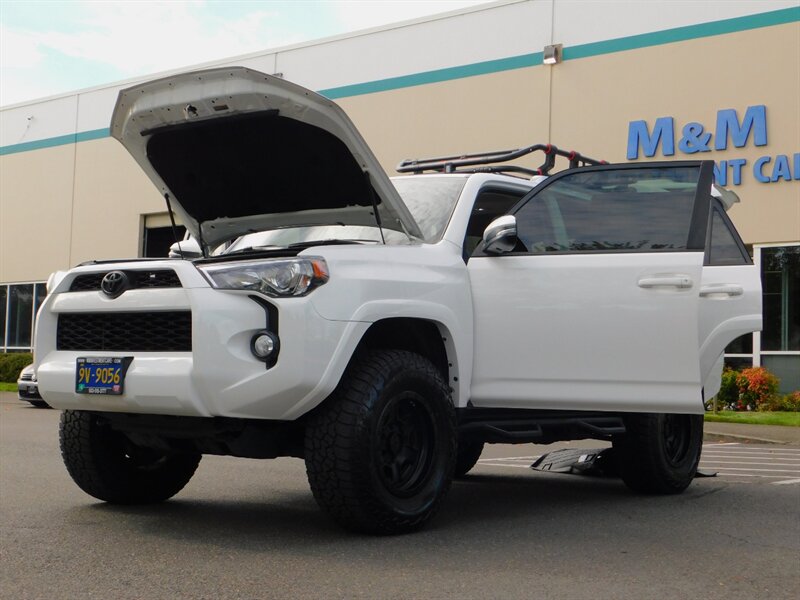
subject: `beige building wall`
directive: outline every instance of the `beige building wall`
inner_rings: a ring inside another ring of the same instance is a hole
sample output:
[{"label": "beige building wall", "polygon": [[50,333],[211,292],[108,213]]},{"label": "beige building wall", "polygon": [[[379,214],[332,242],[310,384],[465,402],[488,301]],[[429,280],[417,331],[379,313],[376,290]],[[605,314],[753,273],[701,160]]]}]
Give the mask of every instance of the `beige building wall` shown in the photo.
[{"label": "beige building wall", "polygon": [[477,76],[342,99],[338,101],[357,126],[390,176],[396,174],[395,168],[401,160],[406,159],[515,148],[546,140],[548,136],[549,69],[539,66]]},{"label": "beige building wall", "polygon": [[165,212],[165,202],[156,188],[123,146],[113,137],[78,143],[77,169],[73,215],[73,230],[70,257],[73,264],[94,259],[108,259],[140,256],[143,215]]},{"label": "beige building wall", "polygon": [[157,190],[122,146],[111,137],[0,157],[0,282],[44,281],[52,271],[67,269],[87,260],[120,258],[140,256],[143,214],[165,212],[165,204]]},{"label": "beige building wall", "polygon": [[[675,120],[676,154],[667,158],[660,154],[650,160],[747,159],[740,186],[729,185],[742,199],[729,213],[747,244],[800,240],[800,180],[757,183],[752,172],[753,163],[759,156],[800,153],[800,23],[788,24],[568,61],[553,67],[552,142],[566,141],[590,155],[600,154],[610,162],[626,162],[628,123],[633,120],[645,120],[651,127],[657,117],[673,116]],[[705,132],[714,132],[718,109],[735,108],[741,118],[748,106],[766,104],[768,145],[756,148],[750,140],[746,147],[699,153],[687,155],[678,151],[677,141],[685,124],[696,121],[706,126]],[[763,171],[767,176],[773,171],[771,162]]]},{"label": "beige building wall", "polygon": [[0,282],[45,280],[52,271],[67,268],[73,264],[70,259],[70,250],[72,230],[72,207],[76,145],[72,144],[0,157]]}]

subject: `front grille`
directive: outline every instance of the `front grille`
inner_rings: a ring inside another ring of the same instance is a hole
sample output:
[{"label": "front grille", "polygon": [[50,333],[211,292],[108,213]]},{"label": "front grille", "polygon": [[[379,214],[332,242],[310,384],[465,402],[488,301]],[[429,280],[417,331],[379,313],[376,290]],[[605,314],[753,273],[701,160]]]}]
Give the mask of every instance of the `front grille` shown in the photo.
[{"label": "front grille", "polygon": [[[163,288],[182,287],[179,279],[177,275],[173,270],[165,269],[157,270],[130,270],[124,271],[128,278],[130,285],[129,289],[144,288]],[[73,281],[70,287],[69,291],[73,292],[80,291],[97,291],[101,289],[101,283],[107,272],[78,275]]]},{"label": "front grille", "polygon": [[104,351],[191,351],[192,347],[191,311],[171,311],[165,312],[63,313],[58,315],[57,350]]},{"label": "front grille", "polygon": [[33,374],[31,373],[25,373],[20,376],[20,380],[23,381],[33,381]]}]

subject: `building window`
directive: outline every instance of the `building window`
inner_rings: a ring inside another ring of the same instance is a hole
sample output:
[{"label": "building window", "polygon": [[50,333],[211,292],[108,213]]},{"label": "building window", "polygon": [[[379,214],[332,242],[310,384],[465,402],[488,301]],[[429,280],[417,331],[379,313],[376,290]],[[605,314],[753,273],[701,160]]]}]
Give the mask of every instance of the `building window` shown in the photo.
[{"label": "building window", "polygon": [[8,314],[7,319],[8,323],[7,346],[12,347],[31,347],[32,322],[31,317],[33,306],[33,300],[34,292],[33,285],[14,285],[9,287]]},{"label": "building window", "polygon": [[736,370],[752,367],[753,363],[753,334],[747,334],[737,338],[725,348],[725,352],[724,363],[726,367]]},{"label": "building window", "polygon": [[168,256],[170,247],[176,240],[176,234],[179,240],[182,240],[187,229],[177,221],[174,231],[168,213],[159,213],[157,214],[143,215],[142,246],[141,256],[149,258],[164,258]]},{"label": "building window", "polygon": [[800,351],[800,246],[761,248],[761,271],[763,296],[764,326],[762,334],[762,350],[771,351]]},{"label": "building window", "polygon": [[756,247],[756,262],[760,265],[763,299],[763,330],[756,337],[759,341],[757,350],[758,364],[767,368],[781,379],[781,392],[786,393],[800,388],[800,244],[794,243],[780,246],[764,246]]},{"label": "building window", "polygon": [[0,349],[5,352],[6,342],[5,344],[6,336],[6,324],[7,302],[7,298],[8,290],[6,285],[0,285]]},{"label": "building window", "polygon": [[44,283],[0,284],[0,343],[0,352],[30,351],[32,347],[36,313],[46,295],[46,288]]},{"label": "building window", "polygon": [[183,239],[186,230],[185,227],[179,225],[174,232],[171,226],[163,227],[146,228],[144,232],[143,249],[143,256],[150,258],[163,258],[168,257],[170,246],[176,242],[175,233],[177,232],[179,240]]}]

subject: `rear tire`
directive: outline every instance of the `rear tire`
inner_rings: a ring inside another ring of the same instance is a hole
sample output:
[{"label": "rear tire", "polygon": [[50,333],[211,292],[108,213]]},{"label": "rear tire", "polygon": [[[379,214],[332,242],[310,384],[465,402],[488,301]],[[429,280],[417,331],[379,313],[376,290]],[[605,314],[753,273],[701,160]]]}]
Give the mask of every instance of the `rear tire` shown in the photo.
[{"label": "rear tire", "polygon": [[322,509],[343,527],[355,531],[380,534],[396,534],[410,532],[422,526],[438,511],[450,486],[456,451],[455,413],[448,388],[441,375],[429,360],[407,351],[378,351],[351,366],[334,394],[313,414],[306,427],[305,456],[308,479],[313,495]]},{"label": "rear tire", "polygon": [[61,416],[60,427],[60,443],[63,460],[71,477],[82,490],[91,496],[110,503],[127,504],[137,504],[161,502],[178,493],[190,481],[202,456],[196,453],[167,454],[154,450],[133,445],[123,434],[112,429],[93,413],[81,411],[64,411]]},{"label": "rear tire", "polygon": [[459,441],[456,458],[454,473],[454,478],[462,478],[475,466],[479,459],[484,448],[484,442],[464,441]]},{"label": "rear tire", "polygon": [[627,486],[637,492],[653,494],[676,494],[685,490],[695,476],[701,455],[703,434],[703,415],[653,414],[636,414],[625,417],[627,434],[613,442],[621,477]]}]

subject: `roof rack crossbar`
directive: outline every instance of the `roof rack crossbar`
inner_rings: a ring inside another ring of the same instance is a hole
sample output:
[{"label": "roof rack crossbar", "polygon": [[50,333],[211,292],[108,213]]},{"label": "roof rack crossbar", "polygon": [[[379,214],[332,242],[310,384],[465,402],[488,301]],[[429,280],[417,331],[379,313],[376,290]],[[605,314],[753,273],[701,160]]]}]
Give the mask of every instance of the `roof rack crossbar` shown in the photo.
[{"label": "roof rack crossbar", "polygon": [[489,165],[485,166],[479,166],[475,167],[458,169],[457,173],[520,173],[532,177],[540,174],[538,170],[514,165]]},{"label": "roof rack crossbar", "polygon": [[[568,159],[570,168],[576,168],[581,166],[605,164],[606,161],[591,158],[574,151],[565,151],[551,144],[537,144],[517,149],[419,159],[407,159],[398,164],[397,171],[401,173],[421,173],[425,171],[432,171],[448,173],[461,172],[517,172],[532,175],[548,175],[555,165],[556,156],[561,156]],[[545,159],[541,166],[534,170],[521,167],[508,166],[491,170],[481,169],[465,169],[465,167],[472,167],[510,161],[541,150],[545,155]]]}]

